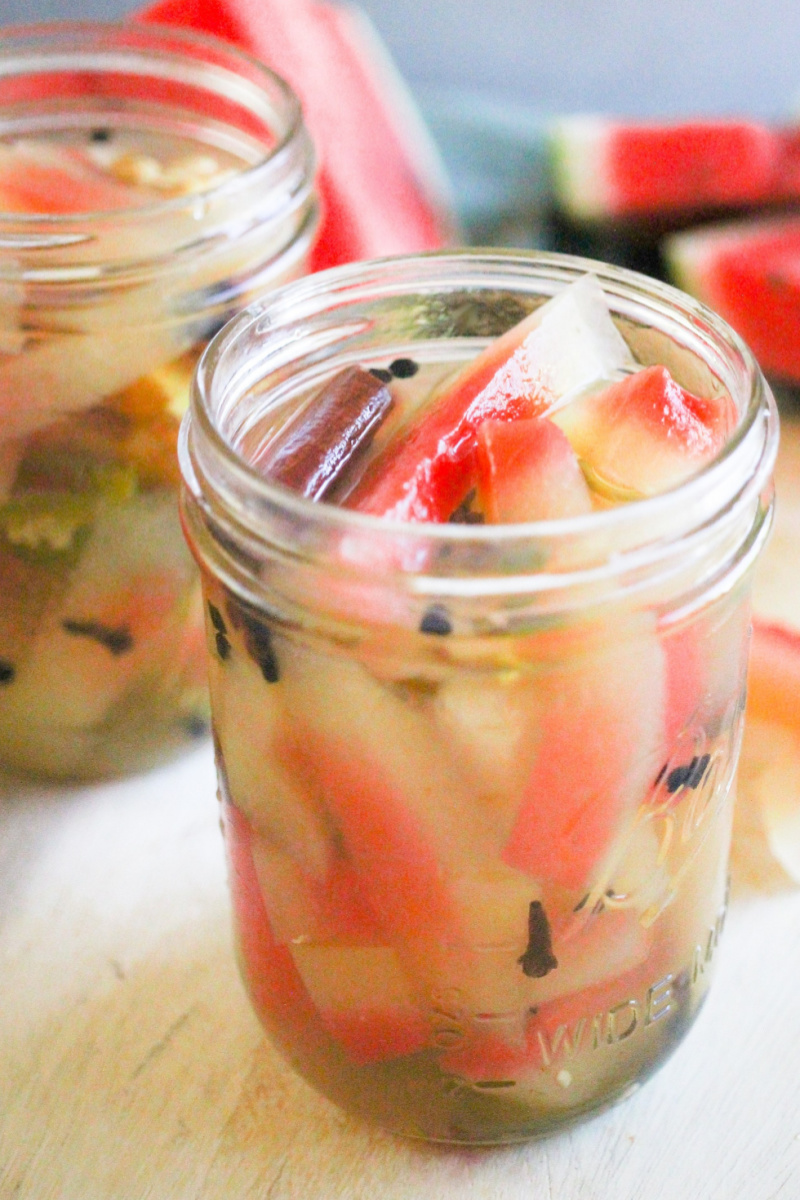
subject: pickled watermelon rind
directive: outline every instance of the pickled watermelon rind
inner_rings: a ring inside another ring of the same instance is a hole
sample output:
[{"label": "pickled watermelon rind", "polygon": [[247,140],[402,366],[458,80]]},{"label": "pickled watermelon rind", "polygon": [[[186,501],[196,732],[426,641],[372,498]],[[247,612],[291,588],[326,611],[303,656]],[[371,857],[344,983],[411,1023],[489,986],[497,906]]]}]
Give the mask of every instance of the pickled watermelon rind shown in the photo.
[{"label": "pickled watermelon rind", "polygon": [[[541,568],[565,539],[575,540],[574,563],[584,562],[587,601],[617,600],[628,569],[648,563],[653,585],[662,565],[681,574],[687,560],[682,548],[724,504],[735,502],[747,516],[741,529],[743,546],[751,534],[752,503],[769,475],[775,451],[774,414],[763,424],[763,412],[774,413],[758,369],[746,348],[718,317],[671,287],[601,264],[556,255],[466,251],[348,266],[312,276],[278,292],[234,321],[213,341],[200,365],[190,414],[182,429],[180,455],[189,495],[205,505],[201,492],[221,498],[223,509],[233,497],[251,497],[258,510],[236,499],[235,541],[244,520],[251,552],[286,543],[298,521],[304,529],[303,555],[295,561],[296,580],[316,607],[325,601],[313,578],[328,568],[373,592],[373,610],[416,626],[426,604],[451,598],[469,622],[482,620],[481,609],[489,595],[525,596],[529,614],[545,612],[566,578],[550,576]],[[740,424],[715,462],[675,490],[615,509],[529,526],[416,525],[308,502],[260,477],[235,450],[236,399],[258,379],[261,397],[270,397],[273,382],[282,401],[319,387],[337,366],[337,353],[347,362],[408,355],[422,361],[455,345],[472,355],[490,340],[471,331],[503,332],[546,297],[591,270],[603,284],[623,330],[640,361],[673,359],[673,373],[697,394],[730,394],[741,408]],[[337,328],[327,331],[321,348],[316,323],[331,301],[337,304]],[[717,375],[704,365],[699,330],[714,350],[709,354]],[[225,394],[226,406],[220,429],[215,428],[217,399]],[[294,329],[290,349],[283,332]],[[215,544],[211,557],[227,551]],[[195,520],[190,502],[186,519]]]}]

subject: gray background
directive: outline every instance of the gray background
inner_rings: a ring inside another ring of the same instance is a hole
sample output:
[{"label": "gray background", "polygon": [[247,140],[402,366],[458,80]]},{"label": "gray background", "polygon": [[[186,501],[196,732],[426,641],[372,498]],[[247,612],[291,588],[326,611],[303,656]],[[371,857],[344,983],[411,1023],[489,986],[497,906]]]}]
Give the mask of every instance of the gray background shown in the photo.
[{"label": "gray background", "polygon": [[[543,112],[597,109],[625,114],[734,113],[781,116],[797,108],[800,98],[800,3],[796,0],[776,0],[759,4],[753,0],[587,0],[362,0],[412,88],[454,87],[513,102]],[[125,0],[0,0],[0,22],[76,17],[119,17],[135,6]]]}]

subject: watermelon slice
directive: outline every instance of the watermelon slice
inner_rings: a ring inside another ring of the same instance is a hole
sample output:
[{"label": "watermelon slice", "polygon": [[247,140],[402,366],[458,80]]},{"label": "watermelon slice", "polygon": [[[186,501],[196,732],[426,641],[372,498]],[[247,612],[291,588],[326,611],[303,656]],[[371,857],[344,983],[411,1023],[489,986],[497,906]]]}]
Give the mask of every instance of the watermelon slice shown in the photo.
[{"label": "watermelon slice", "polygon": [[288,81],[302,102],[306,122],[318,152],[320,163],[319,186],[323,208],[322,224],[313,258],[314,269],[367,258],[438,248],[453,236],[435,154],[401,80],[367,20],[354,9],[305,0],[162,0],[139,14],[144,20],[193,28],[223,37],[267,63]]},{"label": "watermelon slice", "polygon": [[665,242],[665,254],[672,277],[678,285],[713,308],[730,323],[749,345],[764,370],[777,378],[796,384],[800,383],[800,216],[749,219],[697,228],[673,236]]},{"label": "watermelon slice", "polygon": [[632,374],[601,391],[589,393],[558,409],[552,417],[565,433],[578,456],[591,470],[591,481],[601,493],[606,487],[614,499],[616,493],[644,496],[653,495],[678,485],[717,455],[735,426],[737,413],[730,397],[700,398],[679,387],[664,366],[650,366]]},{"label": "watermelon slice", "polygon": [[[414,975],[423,982],[429,995],[454,1005],[449,1014],[457,1020],[459,1014],[502,1029],[506,1037],[515,1042],[522,1037],[526,1008],[526,977],[521,966],[529,941],[529,916],[532,904],[538,908],[545,923],[550,919],[542,902],[542,888],[528,877],[487,856],[486,863],[477,864],[471,874],[451,877],[450,890],[460,919],[445,938],[431,938],[423,926],[404,948],[408,961],[413,964]],[[550,969],[549,960],[544,959],[542,969]],[[439,1017],[449,1015],[446,1007]]]},{"label": "watermelon slice", "polygon": [[629,123],[598,115],[565,117],[552,125],[550,137],[555,194],[559,204],[571,217],[582,220],[688,213],[762,203],[782,198],[795,186],[793,139],[761,123],[731,119]]},{"label": "watermelon slice", "polygon": [[[482,787],[479,781],[468,777],[462,761],[432,720],[429,707],[412,704],[399,690],[378,682],[358,663],[315,655],[295,646],[282,648],[284,702],[287,715],[284,737],[276,749],[281,762],[307,797],[322,801],[340,853],[355,870],[355,891],[375,915],[387,941],[407,946],[424,936],[429,942],[463,940],[472,922],[482,920],[481,904],[492,907],[491,893],[474,889],[468,911],[452,881],[470,877],[487,862],[496,862],[497,872],[507,877],[511,872],[497,860],[513,822],[519,791],[503,792],[501,785]],[[531,879],[519,878],[530,899]]]},{"label": "watermelon slice", "polygon": [[477,431],[486,420],[514,420],[539,416],[566,402],[570,396],[632,364],[630,351],[613,323],[601,288],[594,276],[586,275],[525,318],[470,362],[444,390],[434,395],[416,422],[374,459],[368,472],[347,500],[349,506],[368,513],[410,521],[446,521],[477,481]]},{"label": "watermelon slice", "polygon": [[231,797],[258,834],[258,846],[263,842],[274,850],[276,871],[280,871],[283,855],[299,878],[295,891],[321,885],[332,870],[337,856],[333,831],[317,798],[298,785],[278,754],[284,727],[284,707],[279,688],[267,683],[257,665],[250,658],[228,615],[223,601],[214,588],[206,606],[212,608],[217,625],[210,628],[209,682],[213,705],[215,731]]},{"label": "watermelon slice", "polygon": [[[447,857],[458,857],[461,849],[456,842],[444,847],[436,829],[440,816],[433,806],[444,797],[431,786],[431,779],[420,776],[410,785],[410,798],[397,788],[390,762],[388,775],[380,759],[366,758],[363,745],[323,740],[318,731],[299,728],[297,742],[281,745],[279,750],[308,788],[321,794],[336,826],[348,859],[352,862],[360,882],[360,890],[387,936],[403,940],[425,925],[443,936],[454,925],[455,913],[445,879]],[[431,808],[430,815],[414,810],[426,794]],[[387,742],[392,738],[391,726],[387,726],[383,735]]]},{"label": "watermelon slice", "polygon": [[659,622],[659,640],[664,654],[666,699],[665,742],[669,755],[668,770],[705,753],[708,736],[714,737],[728,725],[744,691],[750,631],[750,611],[737,594],[675,626],[666,621]]},{"label": "watermelon slice", "polygon": [[541,701],[535,676],[512,668],[507,672],[494,674],[490,682],[482,672],[469,670],[463,665],[442,681],[430,705],[430,715],[437,733],[450,748],[482,795],[490,799],[500,837],[507,836],[538,746],[540,734],[538,721]]},{"label": "watermelon slice", "polygon": [[578,460],[566,436],[553,422],[544,417],[512,422],[486,421],[478,429],[478,493],[482,510],[490,521],[506,523],[545,520],[584,514],[592,511],[592,499]]},{"label": "watermelon slice", "polygon": [[[22,437],[45,427],[69,413],[83,412],[189,350],[198,333],[185,322],[153,324],[153,314],[162,311],[150,288],[132,288],[123,296],[116,295],[112,302],[81,310],[80,316],[67,312],[73,328],[32,335],[16,353],[0,354],[0,407],[4,422],[4,437]],[[43,313],[37,313],[36,319],[43,319]]]}]

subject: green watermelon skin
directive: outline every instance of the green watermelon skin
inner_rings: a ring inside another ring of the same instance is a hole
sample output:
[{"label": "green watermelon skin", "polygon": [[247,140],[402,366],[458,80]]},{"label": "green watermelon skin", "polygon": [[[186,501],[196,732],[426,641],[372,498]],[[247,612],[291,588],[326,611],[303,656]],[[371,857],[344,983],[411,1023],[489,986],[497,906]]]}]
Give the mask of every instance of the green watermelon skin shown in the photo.
[{"label": "green watermelon skin", "polygon": [[756,122],[720,119],[664,123],[650,122],[624,123],[599,115],[565,117],[553,123],[549,137],[554,193],[558,207],[575,220],[594,221],[612,217],[664,216],[743,207],[774,201],[796,193],[796,154],[793,136]]},{"label": "green watermelon skin", "polygon": [[708,305],[725,318],[749,345],[764,371],[776,379],[795,385],[800,384],[800,216],[754,218],[696,228],[673,236],[666,240],[664,250],[670,274],[676,284]]},{"label": "green watermelon skin", "polygon": [[313,270],[373,257],[438,249],[454,237],[440,166],[429,138],[398,73],[367,19],[357,9],[305,0],[162,0],[138,14],[145,21],[190,28],[224,38],[269,65],[289,83],[302,102],[305,120],[319,157],[318,185],[323,219],[311,261]]}]

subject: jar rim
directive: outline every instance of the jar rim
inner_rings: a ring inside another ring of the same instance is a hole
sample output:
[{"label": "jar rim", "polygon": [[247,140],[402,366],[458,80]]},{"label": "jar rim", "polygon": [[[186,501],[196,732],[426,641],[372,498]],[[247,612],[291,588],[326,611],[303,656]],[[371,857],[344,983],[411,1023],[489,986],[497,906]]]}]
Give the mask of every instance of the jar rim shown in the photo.
[{"label": "jar rim", "polygon": [[[168,25],[130,20],[113,22],[64,20],[49,22],[15,24],[4,27],[0,47],[0,78],[11,73],[3,66],[18,58],[22,49],[43,53],[49,46],[53,55],[69,53],[63,43],[73,41],[75,50],[105,47],[110,50],[118,38],[121,52],[152,53],[175,62],[194,61],[199,64],[212,57],[224,58],[230,65],[220,69],[235,77],[237,64],[242,69],[238,74],[245,79],[244,68],[259,80],[264,96],[269,88],[279,94],[284,111],[284,132],[275,132],[275,141],[263,155],[237,169],[234,175],[191,192],[113,210],[115,221],[152,221],[185,207],[189,203],[213,199],[239,189],[269,185],[269,176],[279,168],[289,149],[306,132],[301,102],[287,81],[255,56],[212,34]],[[87,227],[107,219],[111,210],[89,210],[85,212],[39,213],[9,212],[0,208],[0,238],[4,227],[39,228],[55,232],[78,222]],[[308,139],[309,174],[313,175],[313,150]],[[67,235],[63,244],[68,245],[74,240]],[[57,69],[64,70],[63,60]]]},{"label": "jar rim", "polygon": [[[533,570],[514,577],[496,563],[511,548],[535,542],[552,547],[571,538],[609,547],[602,567],[618,574],[641,571],[676,558],[678,543],[690,543],[727,513],[758,502],[769,483],[777,439],[777,415],[773,397],[753,356],[741,338],[712,310],[669,285],[634,272],[592,260],[546,252],[471,248],[384,259],[337,267],[289,284],[241,312],[208,345],[197,368],[189,411],[181,430],[180,455],[186,489],[191,498],[210,505],[235,536],[242,536],[252,546],[272,546],[277,525],[291,523],[303,527],[308,557],[313,558],[326,538],[335,548],[354,535],[374,547],[378,538],[403,550],[391,559],[394,572],[416,578],[415,589],[436,591],[447,586],[448,569],[440,566],[427,586],[422,580],[433,554],[439,564],[447,561],[446,549],[453,550],[452,591],[470,590],[459,564],[466,549],[480,547],[489,552],[485,567],[475,571],[475,588],[505,593],[556,586],[553,576]],[[666,313],[686,335],[712,343],[745,401],[736,430],[712,462],[675,488],[591,514],[520,524],[463,525],[403,522],[309,500],[261,476],[224,436],[218,414],[236,404],[236,390],[270,374],[249,364],[246,372],[231,376],[223,403],[221,377],[246,337],[260,339],[257,362],[263,364],[270,346],[326,307],[341,314],[360,296],[424,294],[467,286],[503,287],[544,298],[589,271],[597,276],[617,318],[627,309]],[[557,576],[558,587],[566,586],[569,576]],[[375,569],[386,569],[381,555]]]}]

